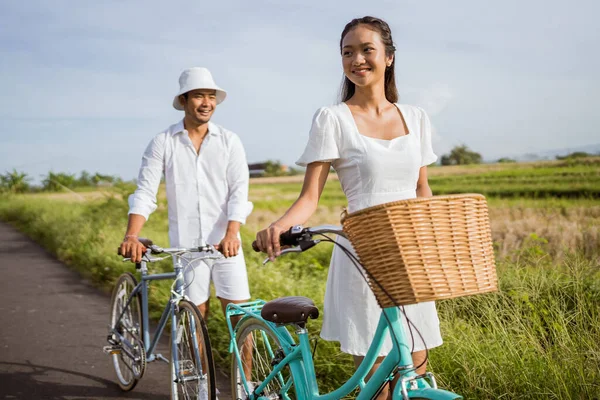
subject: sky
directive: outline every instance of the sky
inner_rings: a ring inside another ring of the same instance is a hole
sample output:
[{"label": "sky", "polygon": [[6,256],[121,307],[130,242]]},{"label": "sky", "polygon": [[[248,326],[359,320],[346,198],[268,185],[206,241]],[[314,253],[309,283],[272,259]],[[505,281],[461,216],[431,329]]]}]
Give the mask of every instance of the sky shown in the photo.
[{"label": "sky", "polygon": [[316,1],[309,0],[181,1],[88,0],[18,1],[0,1],[0,173],[14,169],[25,172],[38,182],[48,171],[78,174],[84,170],[131,179],[137,176],[143,150],[154,136],[183,117],[170,103],[178,90],[178,78],[183,69],[194,66],[209,67],[217,84],[228,92],[227,100],[218,106],[212,120],[241,136],[250,163],[273,159],[291,166],[304,150],[313,115],[319,107],[337,102],[342,75],[339,41],[342,29],[352,18],[370,15],[385,19],[391,27],[396,47],[396,71],[400,102],[420,106],[428,112],[434,127],[434,150],[439,156],[462,143],[489,159],[599,144],[600,30],[597,26],[600,2],[589,0],[560,1],[506,0],[501,2],[424,0]]}]

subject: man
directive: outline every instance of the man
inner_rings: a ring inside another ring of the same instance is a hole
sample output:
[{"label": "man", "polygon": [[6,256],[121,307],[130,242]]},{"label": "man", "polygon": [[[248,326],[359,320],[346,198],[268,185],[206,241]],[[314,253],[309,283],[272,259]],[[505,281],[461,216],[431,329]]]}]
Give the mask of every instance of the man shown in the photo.
[{"label": "man", "polygon": [[166,184],[170,245],[176,247],[192,247],[207,244],[217,245],[225,259],[214,261],[192,260],[185,269],[186,293],[206,318],[208,307],[209,289],[211,277],[224,311],[227,303],[241,303],[250,299],[245,261],[240,246],[240,225],[244,223],[251,208],[248,198],[249,173],[243,145],[237,135],[209,121],[218,105],[226,98],[226,92],[216,85],[209,69],[196,67],[184,70],[179,79],[180,89],[173,101],[174,108],[185,112],[183,120],[171,126],[152,140],[145,151],[139,173],[137,190],[129,198],[130,211],[127,230],[121,246],[122,254],[131,257],[132,262],[140,262],[145,247],[138,241],[138,236],[145,222],[156,207],[156,196],[163,172]]}]

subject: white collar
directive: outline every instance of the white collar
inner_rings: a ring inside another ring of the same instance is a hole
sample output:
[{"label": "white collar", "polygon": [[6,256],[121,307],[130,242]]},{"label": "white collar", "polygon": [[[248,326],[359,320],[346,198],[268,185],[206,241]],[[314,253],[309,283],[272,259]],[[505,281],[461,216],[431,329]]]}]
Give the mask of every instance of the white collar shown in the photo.
[{"label": "white collar", "polygon": [[[208,124],[208,131],[207,135],[217,135],[221,134],[221,130],[220,130],[219,126],[209,121]],[[187,132],[187,131],[184,127],[184,121],[183,119],[178,122],[178,123],[174,125],[172,132],[173,136],[179,133]]]}]

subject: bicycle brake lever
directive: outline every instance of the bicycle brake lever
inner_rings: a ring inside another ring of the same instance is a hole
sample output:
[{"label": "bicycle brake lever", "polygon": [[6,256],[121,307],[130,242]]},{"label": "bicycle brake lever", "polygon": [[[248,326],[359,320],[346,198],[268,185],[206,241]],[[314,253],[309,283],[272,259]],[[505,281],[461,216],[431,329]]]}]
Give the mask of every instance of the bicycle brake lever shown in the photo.
[{"label": "bicycle brake lever", "polygon": [[217,248],[214,245],[208,244],[207,245],[198,247],[198,251],[201,252],[211,253],[218,252]]},{"label": "bicycle brake lever", "polygon": [[148,247],[152,255],[153,254],[160,254],[164,252],[164,250],[163,248],[153,244],[154,245],[152,245]]},{"label": "bicycle brake lever", "polygon": [[[282,250],[279,256],[276,257],[276,258],[288,253],[299,253],[304,251],[304,249],[299,246],[297,246],[295,247],[287,248]],[[266,258],[263,262],[262,266],[263,265],[267,265],[266,264],[271,261],[270,258]]]}]

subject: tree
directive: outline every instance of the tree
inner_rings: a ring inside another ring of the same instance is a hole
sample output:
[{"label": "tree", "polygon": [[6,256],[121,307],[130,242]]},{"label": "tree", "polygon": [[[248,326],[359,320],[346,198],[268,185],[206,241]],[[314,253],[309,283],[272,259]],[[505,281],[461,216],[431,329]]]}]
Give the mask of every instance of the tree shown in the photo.
[{"label": "tree", "polygon": [[265,162],[264,175],[265,176],[279,176],[286,175],[286,169],[281,165],[282,164],[278,161],[269,160]]},{"label": "tree", "polygon": [[580,158],[592,157],[595,155],[586,152],[580,151],[576,151],[578,152],[573,152],[567,155],[563,156],[556,156],[557,161],[558,160],[566,160]]},{"label": "tree", "polygon": [[76,179],[74,174],[58,173],[49,172],[45,179],[42,181],[43,189],[49,191],[60,191],[65,188],[70,189],[75,185]]},{"label": "tree", "polygon": [[96,186],[104,184],[105,185],[112,185],[112,184],[120,182],[121,180],[112,176],[108,175],[104,175],[97,172],[91,177],[91,182]]},{"label": "tree", "polygon": [[479,164],[482,162],[482,157],[479,153],[472,151],[465,145],[461,145],[453,148],[448,155],[443,155],[441,159],[441,165],[456,165]]},{"label": "tree", "polygon": [[76,185],[82,187],[86,187],[93,186],[92,177],[89,172],[88,172],[84,170],[80,173],[80,177],[76,180]]},{"label": "tree", "polygon": [[516,161],[517,160],[506,157],[505,157],[498,159],[497,163],[516,163]]},{"label": "tree", "polygon": [[26,173],[18,172],[14,168],[13,171],[0,176],[0,186],[4,190],[14,193],[23,193],[29,191],[30,187],[28,182],[31,179]]}]

